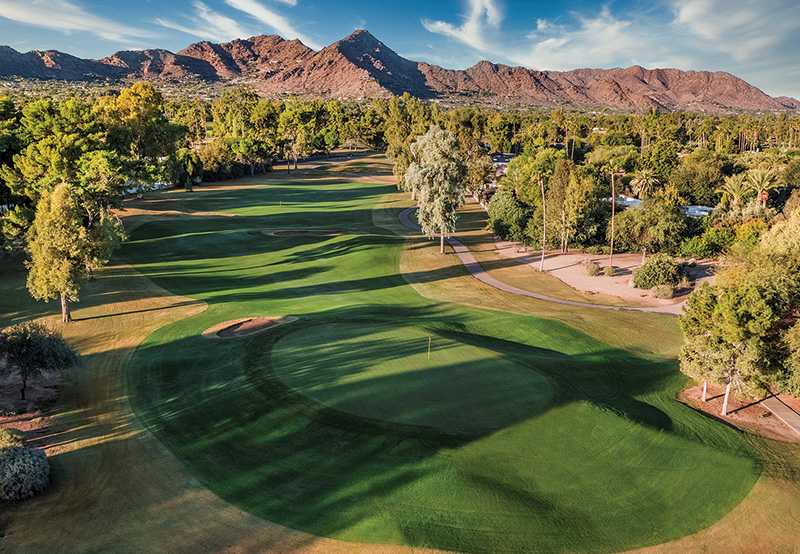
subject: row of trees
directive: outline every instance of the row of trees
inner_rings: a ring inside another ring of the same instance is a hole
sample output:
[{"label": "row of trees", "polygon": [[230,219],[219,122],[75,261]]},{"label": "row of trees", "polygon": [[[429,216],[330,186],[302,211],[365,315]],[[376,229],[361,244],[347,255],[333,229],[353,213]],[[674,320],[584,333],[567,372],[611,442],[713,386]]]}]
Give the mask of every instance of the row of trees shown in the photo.
[{"label": "row of trees", "polygon": [[9,101],[0,101],[3,133],[2,143],[6,146],[0,171],[5,209],[2,231],[8,246],[25,247],[29,254],[28,289],[35,298],[46,300],[60,297],[63,321],[71,321],[70,302],[77,300],[81,282],[91,277],[94,270],[106,263],[115,247],[126,234],[114,212],[127,190],[144,188],[161,179],[185,183],[197,172],[198,156],[187,147],[185,127],[171,122],[165,116],[161,94],[147,83],[138,83],[116,95],[103,97],[91,102],[71,99],[60,102],[37,100],[18,110]]}]

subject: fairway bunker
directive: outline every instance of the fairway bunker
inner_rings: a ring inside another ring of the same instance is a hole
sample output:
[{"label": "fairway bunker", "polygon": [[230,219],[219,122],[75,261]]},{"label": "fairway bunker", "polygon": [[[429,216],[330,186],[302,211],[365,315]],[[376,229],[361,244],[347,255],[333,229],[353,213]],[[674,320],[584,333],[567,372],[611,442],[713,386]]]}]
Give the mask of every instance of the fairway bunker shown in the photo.
[{"label": "fairway bunker", "polygon": [[324,406],[362,418],[396,424],[434,428],[441,432],[479,434],[496,430],[540,414],[549,407],[554,394],[553,385],[547,377],[492,350],[471,345],[417,327],[378,325],[355,323],[337,323],[310,327],[293,332],[276,343],[271,353],[273,370],[280,381],[295,392]]},{"label": "fairway bunker", "polygon": [[203,332],[201,335],[207,338],[237,338],[251,335],[275,326],[294,321],[298,318],[291,316],[284,316],[282,317],[250,317],[227,321],[216,325]]}]

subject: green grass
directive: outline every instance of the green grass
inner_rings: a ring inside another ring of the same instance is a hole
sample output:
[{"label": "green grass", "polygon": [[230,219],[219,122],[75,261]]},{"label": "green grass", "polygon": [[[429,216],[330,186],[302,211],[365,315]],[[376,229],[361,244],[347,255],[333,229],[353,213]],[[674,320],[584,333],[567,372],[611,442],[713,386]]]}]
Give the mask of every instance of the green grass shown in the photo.
[{"label": "green grass", "polygon": [[324,324],[306,328],[282,339],[272,350],[271,366],[278,379],[299,394],[313,399],[328,407],[369,419],[435,428],[444,431],[469,432],[501,429],[514,422],[530,418],[546,409],[554,391],[548,379],[533,369],[520,365],[490,350],[477,347],[416,327],[354,324]]},{"label": "green grass", "polygon": [[[475,308],[421,296],[398,271],[404,241],[373,210],[391,186],[331,180],[286,182],[204,195],[187,204],[193,210],[235,213],[238,217],[201,216],[148,223],[135,231],[122,253],[137,269],[173,293],[207,301],[209,310],[156,331],[138,347],[128,373],[132,404],[140,418],[201,482],[222,498],[262,518],[319,535],[353,541],[405,544],[466,552],[610,552],[660,543],[694,533],[720,519],[747,495],[761,472],[756,454],[740,433],[707,419],[673,399],[685,384],[675,361],[639,348],[627,349],[620,345],[678,341],[676,321],[646,314],[611,314],[523,301],[544,317]],[[248,338],[213,342],[198,335],[216,323],[248,315],[297,315],[299,320]],[[450,267],[416,269],[412,281],[446,289],[454,283],[474,283]],[[332,237],[267,235],[264,230],[340,229],[363,234]],[[426,336],[435,339],[436,368],[427,367]],[[420,255],[435,247],[420,243]],[[605,332],[615,340],[597,340]]]}]

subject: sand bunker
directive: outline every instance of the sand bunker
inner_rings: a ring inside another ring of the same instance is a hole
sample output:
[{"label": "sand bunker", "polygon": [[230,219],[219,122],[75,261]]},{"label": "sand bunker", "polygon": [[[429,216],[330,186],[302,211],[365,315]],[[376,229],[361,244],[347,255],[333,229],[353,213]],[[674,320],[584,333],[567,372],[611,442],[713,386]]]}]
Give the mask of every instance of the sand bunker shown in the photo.
[{"label": "sand bunker", "polygon": [[275,326],[295,321],[298,318],[291,316],[284,316],[282,317],[250,317],[227,321],[216,325],[203,332],[201,335],[207,338],[236,338],[251,335]]}]

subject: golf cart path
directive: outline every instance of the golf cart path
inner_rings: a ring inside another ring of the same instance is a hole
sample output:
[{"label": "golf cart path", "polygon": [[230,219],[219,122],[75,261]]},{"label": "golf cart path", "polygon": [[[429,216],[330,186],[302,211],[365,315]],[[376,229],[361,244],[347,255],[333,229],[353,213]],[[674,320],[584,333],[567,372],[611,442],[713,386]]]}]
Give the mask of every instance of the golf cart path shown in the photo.
[{"label": "golf cart path", "polygon": [[[674,306],[639,308],[611,306],[585,303],[565,300],[542,295],[501,282],[490,275],[483,269],[464,244],[450,236],[444,239],[453,249],[470,274],[487,285],[509,293],[532,298],[547,302],[565,305],[595,309],[608,310],[653,313],[657,313],[674,317],[678,317],[681,304],[673,305]],[[398,217],[401,223],[408,228],[415,231],[421,231],[420,227],[412,221],[409,216],[417,207],[411,207],[399,212]]]},{"label": "golf cart path", "polygon": [[800,435],[800,415],[791,408],[785,404],[776,396],[770,396],[762,401],[761,404],[769,410],[784,423]]}]

